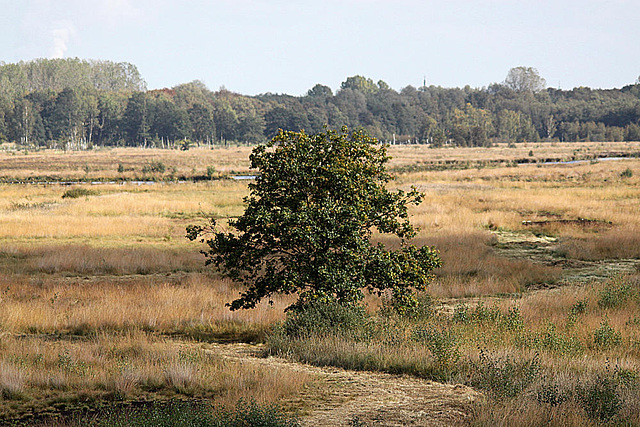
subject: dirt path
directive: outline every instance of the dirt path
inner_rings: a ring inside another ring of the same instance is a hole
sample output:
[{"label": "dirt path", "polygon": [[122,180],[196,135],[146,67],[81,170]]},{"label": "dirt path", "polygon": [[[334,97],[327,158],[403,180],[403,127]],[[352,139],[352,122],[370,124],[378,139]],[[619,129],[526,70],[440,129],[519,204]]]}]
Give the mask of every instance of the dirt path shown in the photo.
[{"label": "dirt path", "polygon": [[482,395],[469,387],[462,385],[443,384],[411,377],[369,372],[353,371],[330,367],[319,367],[293,362],[278,358],[262,358],[258,356],[262,347],[258,345],[236,344],[211,344],[207,350],[226,358],[246,363],[287,369],[312,375],[320,379],[323,385],[320,389],[310,388],[294,398],[308,409],[308,414],[301,419],[304,426],[343,426],[356,425],[379,426],[443,426],[460,425],[469,417],[473,402],[482,399]]}]

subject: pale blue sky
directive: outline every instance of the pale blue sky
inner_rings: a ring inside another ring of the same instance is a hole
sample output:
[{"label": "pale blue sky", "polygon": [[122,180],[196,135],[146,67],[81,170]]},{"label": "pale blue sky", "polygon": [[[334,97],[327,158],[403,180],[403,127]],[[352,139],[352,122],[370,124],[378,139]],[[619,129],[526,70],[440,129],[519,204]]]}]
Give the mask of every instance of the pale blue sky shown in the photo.
[{"label": "pale blue sky", "polygon": [[214,90],[224,85],[229,90],[250,95],[267,92],[301,95],[318,82],[336,89],[346,77],[358,74],[384,81],[397,90],[409,85],[420,86],[425,75],[428,83],[448,87],[481,87],[504,80],[509,68],[522,65],[536,67],[550,86],[568,89],[577,86],[600,88],[620,87],[633,83],[640,74],[640,1],[636,0],[392,0],[330,0],[324,1],[280,0],[0,0],[0,61],[13,62],[41,57],[73,57],[130,62],[136,64],[150,88],[168,87],[198,79]]}]

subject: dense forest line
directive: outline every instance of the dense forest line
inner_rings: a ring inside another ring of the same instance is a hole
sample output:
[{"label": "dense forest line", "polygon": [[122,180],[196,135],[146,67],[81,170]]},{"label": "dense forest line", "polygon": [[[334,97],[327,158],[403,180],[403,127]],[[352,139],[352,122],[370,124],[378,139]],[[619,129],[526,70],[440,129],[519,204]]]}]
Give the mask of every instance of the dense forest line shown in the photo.
[{"label": "dense forest line", "polygon": [[548,141],[609,141],[640,140],[640,81],[618,89],[593,89],[582,87],[566,90],[545,87],[545,81],[534,68],[517,67],[510,70],[504,82],[492,84],[485,88],[445,88],[437,86],[406,87],[397,92],[384,82],[360,76],[348,77],[335,93],[325,85],[317,84],[302,96],[267,93],[255,96],[246,96],[225,90],[211,91],[203,83],[196,81],[161,90],[146,90],[146,84],[133,64],[73,59],[41,59],[17,64],[0,64],[0,142],[13,142],[25,146],[83,149],[99,146],[189,147],[189,144],[258,143],[272,137],[279,129],[322,131],[323,126],[361,128],[382,141],[404,143],[454,144],[464,146],[488,146],[496,142]]}]

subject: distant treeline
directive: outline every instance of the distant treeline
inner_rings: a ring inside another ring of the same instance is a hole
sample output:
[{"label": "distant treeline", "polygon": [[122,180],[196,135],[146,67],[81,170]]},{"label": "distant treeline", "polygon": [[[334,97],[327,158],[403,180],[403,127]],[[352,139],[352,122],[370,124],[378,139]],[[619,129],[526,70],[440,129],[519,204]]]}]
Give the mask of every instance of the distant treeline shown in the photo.
[{"label": "distant treeline", "polygon": [[632,84],[619,89],[602,90],[583,87],[566,90],[547,88],[535,69],[520,67],[510,70],[504,82],[481,88],[406,87],[397,92],[384,83],[360,76],[348,77],[335,94],[329,87],[317,84],[301,97],[268,93],[256,96],[245,96],[224,90],[212,91],[199,81],[179,85],[169,89],[147,91],[145,82],[133,64],[73,59],[40,60],[0,65],[0,142],[14,142],[22,145],[78,149],[102,146],[187,147],[191,144],[258,143],[271,138],[279,128],[291,130],[321,131],[325,125],[336,128],[346,125],[353,129],[363,128],[371,135],[388,142],[407,143],[452,144],[464,146],[487,146],[496,142],[551,141],[607,141],[640,140],[640,83]]}]

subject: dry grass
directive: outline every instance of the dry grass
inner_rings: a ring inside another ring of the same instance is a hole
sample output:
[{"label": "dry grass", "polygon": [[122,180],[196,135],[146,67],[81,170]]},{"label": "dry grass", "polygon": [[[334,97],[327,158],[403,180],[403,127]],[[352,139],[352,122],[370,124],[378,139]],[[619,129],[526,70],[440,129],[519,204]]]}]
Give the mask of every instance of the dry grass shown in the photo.
[{"label": "dry grass", "polygon": [[[0,152],[0,178],[21,180],[30,179],[77,180],[128,179],[144,178],[161,179],[171,176],[191,178],[206,176],[208,166],[213,166],[219,175],[249,173],[249,157],[252,147],[207,148],[201,147],[186,151],[154,149],[122,148],[107,148],[90,151],[64,153],[60,151],[46,150],[25,154],[21,152]],[[389,153],[392,157],[390,168],[421,167],[449,162],[505,165],[517,160],[536,161],[586,159],[608,155],[637,154],[640,150],[640,143],[631,142],[605,143],[538,143],[518,144],[514,148],[502,143],[490,148],[469,148],[449,147],[432,149],[425,146],[390,146]],[[142,169],[153,162],[160,162],[166,166],[166,173],[143,174]],[[122,165],[123,172],[118,172],[118,165]]]},{"label": "dry grass", "polygon": [[[67,180],[160,179],[172,175],[178,177],[203,177],[207,175],[207,167],[213,166],[219,174],[246,173],[249,168],[248,158],[252,147],[236,147],[211,149],[202,147],[186,151],[153,149],[124,148],[104,149],[89,151],[64,153],[60,151],[46,150],[25,154],[21,152],[8,153],[0,152],[0,178],[14,180]],[[155,173],[144,174],[141,169],[155,162],[161,162],[166,168],[165,174]],[[123,166],[124,172],[118,172],[119,165]]]},{"label": "dry grass", "polygon": [[302,373],[293,373],[275,368],[265,369],[258,366],[248,366],[223,359],[207,349],[207,346],[163,340],[139,331],[122,334],[100,334],[86,341],[48,341],[36,338],[22,338],[4,337],[0,343],[0,385],[4,398],[0,400],[0,419],[9,419],[29,413],[40,413],[73,408],[74,403],[121,400],[169,399],[173,397],[192,398],[206,398],[218,404],[233,405],[241,397],[264,403],[273,403],[284,397],[300,391],[312,378]]},{"label": "dry grass", "polygon": [[201,274],[186,275],[178,275],[172,278],[154,277],[93,278],[89,279],[61,280],[34,277],[30,279],[11,276],[0,277],[2,291],[0,303],[0,320],[1,330],[13,334],[59,334],[88,335],[103,331],[143,330],[166,334],[176,334],[198,338],[246,340],[259,340],[274,322],[282,318],[284,308],[291,303],[291,299],[276,299],[273,305],[263,304],[251,311],[230,312],[225,304],[238,296],[238,290],[228,281]]},{"label": "dry grass", "polygon": [[[234,366],[211,355],[206,348],[179,339],[257,341],[284,316],[282,310],[293,301],[283,298],[248,312],[231,312],[223,305],[238,296],[236,287],[203,269],[202,245],[184,240],[185,226],[214,217],[224,219],[242,214],[242,199],[247,193],[246,182],[221,181],[144,185],[77,185],[98,193],[75,199],[61,199],[67,185],[0,185],[0,394],[1,413],[16,414],[29,408],[37,413],[58,402],[85,399],[91,403],[124,395],[124,399],[202,396],[234,402],[240,396],[254,396],[265,402],[299,389],[304,381],[279,371],[270,372]],[[427,149],[423,147],[390,147],[394,169],[417,164],[422,172],[401,173],[392,185],[403,188],[415,185],[425,193],[425,203],[411,210],[412,221],[422,229],[414,243],[437,246],[444,262],[429,292],[440,298],[486,297],[483,302],[504,315],[517,305],[525,329],[505,329],[500,322],[454,323],[446,319],[421,324],[455,332],[463,359],[477,362],[479,346],[497,357],[512,355],[525,359],[539,352],[541,365],[554,378],[571,386],[578,372],[588,377],[604,370],[607,359],[637,373],[640,357],[639,302],[632,298],[616,308],[599,305],[606,285],[570,286],[547,292],[525,292],[531,284],[562,282],[563,270],[550,261],[640,258],[640,160],[541,166],[493,167],[526,157],[531,149],[537,159],[592,157],[605,151],[636,152],[640,144],[533,144],[485,149]],[[186,151],[119,149],[77,153],[0,154],[0,176],[22,179],[48,176],[58,179],[131,179],[140,176],[142,166],[160,160],[174,176],[200,176],[212,165],[222,174],[247,171],[249,147],[224,150],[196,149]],[[442,376],[440,362],[426,345],[411,339],[411,327],[397,322],[383,340],[362,343],[334,337],[298,344],[303,360],[321,358],[325,364],[342,357],[344,366]],[[550,420],[557,425],[591,423],[570,405],[552,409],[531,403],[530,397],[478,408],[476,423],[510,425],[520,412],[531,420]],[[504,257],[495,236],[496,231],[528,236],[544,235],[557,240],[555,256],[544,263],[537,259]],[[449,160],[457,162],[484,162],[492,167],[434,171],[422,166]],[[621,343],[608,347],[596,343],[594,333],[605,324],[620,334]],[[581,300],[588,309],[570,321],[569,312]],[[599,220],[591,226],[571,224],[577,217]],[[446,377],[463,381],[464,370]],[[571,338],[581,344],[577,354],[570,344]],[[455,303],[441,310],[453,314]],[[371,307],[381,304],[377,299],[367,300]],[[531,226],[522,221],[549,221]],[[375,237],[393,247],[393,240]],[[634,172],[630,178],[622,173],[628,168]],[[126,172],[116,172],[121,163]]]},{"label": "dry grass", "polygon": [[[640,142],[615,142],[613,143],[527,143],[511,146],[502,143],[490,148],[482,147],[465,148],[455,147],[429,148],[420,145],[408,146],[391,146],[388,151],[392,157],[390,164],[392,168],[399,168],[409,166],[418,166],[450,162],[457,162],[461,164],[465,162],[474,163],[483,162],[488,164],[492,162],[505,164],[517,160],[524,160],[533,162],[554,161],[565,161],[585,159],[590,160],[595,157],[614,156],[626,153],[633,154],[640,152]],[[533,152],[533,156],[529,156],[530,152]]]},{"label": "dry grass", "polygon": [[565,287],[551,291],[530,293],[518,299],[495,298],[470,305],[457,305],[454,311],[440,310],[414,318],[387,317],[376,314],[351,331],[319,332],[321,328],[299,331],[287,336],[288,328],[270,338],[269,345],[272,352],[313,364],[339,366],[352,369],[385,371],[472,385],[484,391],[489,398],[474,414],[475,425],[594,425],[610,420],[621,425],[635,425],[640,421],[637,411],[640,405],[640,276],[616,278],[606,283],[594,283],[583,288]]}]

